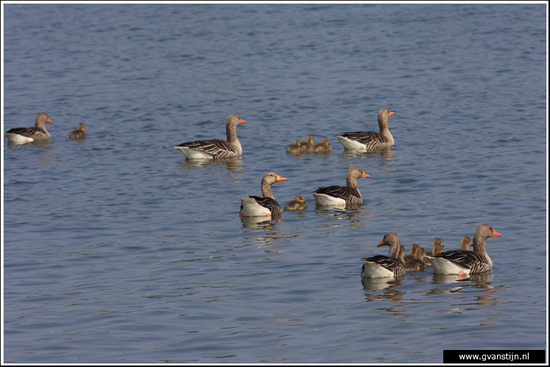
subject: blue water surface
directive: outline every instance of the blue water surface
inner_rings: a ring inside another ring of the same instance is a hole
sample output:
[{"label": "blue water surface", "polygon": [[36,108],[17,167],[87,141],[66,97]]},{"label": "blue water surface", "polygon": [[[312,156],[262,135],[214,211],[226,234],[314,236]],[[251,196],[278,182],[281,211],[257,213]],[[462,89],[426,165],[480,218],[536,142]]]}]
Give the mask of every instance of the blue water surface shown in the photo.
[{"label": "blue water surface", "polygon": [[[46,111],[55,123],[47,126],[53,138],[47,143],[9,146],[3,138],[3,357],[5,363],[441,363],[444,349],[547,349],[547,4],[510,4],[394,4],[23,4],[3,3],[4,51],[3,130],[32,125],[37,112]],[[360,279],[362,257],[388,253],[386,247],[376,247],[386,232],[396,232],[407,249],[415,242],[429,250],[435,237],[441,237],[446,250],[458,248],[462,236],[471,236],[479,224],[490,223],[503,237],[489,239],[486,246],[495,266],[491,273],[463,281],[434,275],[431,267],[396,281]],[[272,185],[274,196],[283,205],[301,194],[309,201],[305,212],[284,212],[281,221],[258,223],[239,218],[240,198],[260,194],[260,177],[273,171],[289,180]],[[225,137],[225,119],[235,112],[247,122],[236,129],[244,150],[242,158],[214,163],[191,163],[173,146],[187,141]],[[359,165],[370,177],[357,181],[365,202],[357,211],[316,209],[311,192],[321,186],[343,185],[348,168]],[[388,121],[396,146],[382,153],[348,153],[335,138],[344,131],[378,130],[376,116],[381,107],[396,112]],[[311,134],[316,143],[326,136],[334,149],[331,155],[308,154],[295,157],[285,153],[286,146]],[[83,142],[66,139],[81,121],[89,135]]]}]

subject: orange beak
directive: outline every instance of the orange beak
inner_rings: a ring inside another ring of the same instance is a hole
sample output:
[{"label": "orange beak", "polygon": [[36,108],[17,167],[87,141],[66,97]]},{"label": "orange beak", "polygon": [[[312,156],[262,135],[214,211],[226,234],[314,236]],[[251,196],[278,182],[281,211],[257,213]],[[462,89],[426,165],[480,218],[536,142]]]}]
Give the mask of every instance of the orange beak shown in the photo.
[{"label": "orange beak", "polygon": [[53,123],[54,122],[50,119],[49,118],[47,122],[49,123]]},{"label": "orange beak", "polygon": [[368,178],[371,177],[367,174],[363,172],[362,177],[364,178]]},{"label": "orange beak", "polygon": [[395,112],[389,111],[390,116],[395,114]]},{"label": "orange beak", "polygon": [[278,175],[276,175],[277,182],[283,181],[287,181],[287,178],[282,177]]},{"label": "orange beak", "polygon": [[497,232],[493,229],[493,237],[501,237],[501,234]]},{"label": "orange beak", "polygon": [[246,121],[241,119],[240,122],[240,124],[244,124]]},{"label": "orange beak", "polygon": [[384,244],[383,240],[376,246],[379,247],[384,246]]}]

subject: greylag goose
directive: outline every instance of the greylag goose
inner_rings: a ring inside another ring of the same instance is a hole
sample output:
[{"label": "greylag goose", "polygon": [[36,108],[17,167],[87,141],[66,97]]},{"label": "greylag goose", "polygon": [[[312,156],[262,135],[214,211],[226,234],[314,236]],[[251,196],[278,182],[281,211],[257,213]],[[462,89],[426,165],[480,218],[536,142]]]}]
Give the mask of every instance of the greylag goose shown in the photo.
[{"label": "greylag goose", "polygon": [[420,247],[416,250],[415,254],[415,258],[419,261],[420,261],[426,266],[431,266],[431,264],[427,259],[426,255],[426,251],[424,248]]},{"label": "greylag goose", "polygon": [[473,251],[463,250],[452,250],[440,253],[428,258],[434,268],[434,274],[457,274],[461,276],[477,273],[481,273],[492,269],[492,262],[485,249],[485,243],[488,238],[494,237],[498,237],[502,236],[489,225],[482,224],[477,227],[473,241]]},{"label": "greylag goose", "polygon": [[387,121],[388,117],[395,114],[395,113],[386,109],[381,109],[378,114],[378,122],[381,133],[368,131],[366,132],[362,131],[354,132],[347,132],[337,137],[338,141],[343,145],[345,149],[352,150],[356,150],[365,152],[370,150],[388,147],[394,145],[394,140],[388,128]]},{"label": "greylag goose", "polygon": [[240,216],[248,217],[263,216],[271,217],[282,213],[282,209],[279,204],[274,198],[271,191],[271,185],[277,182],[283,181],[287,181],[287,179],[274,173],[268,173],[263,176],[261,183],[261,189],[263,197],[254,196],[250,196],[247,198],[241,200]]},{"label": "greylag goose", "polygon": [[461,240],[461,250],[468,250],[469,246],[473,245],[472,244],[470,237],[466,236],[463,236]]},{"label": "greylag goose", "polygon": [[317,144],[310,148],[310,152],[314,153],[318,153],[329,154],[332,152],[333,148],[330,146],[327,138],[322,138],[321,142]]},{"label": "greylag goose", "polygon": [[238,157],[242,156],[242,147],[236,135],[236,127],[240,124],[246,123],[237,114],[232,114],[227,118],[226,129],[227,141],[215,139],[211,140],[202,140],[183,143],[174,147],[174,148],[179,150],[185,155],[187,159],[214,159]]},{"label": "greylag goose", "polygon": [[286,148],[286,152],[290,154],[297,155],[301,154],[303,152],[303,148],[300,142],[297,138],[292,145],[290,145]]},{"label": "greylag goose", "polygon": [[415,253],[419,246],[417,243],[415,243],[411,245],[410,250],[410,255],[407,255],[403,254],[403,261],[411,261],[412,259],[416,259]]},{"label": "greylag goose", "polygon": [[405,269],[407,272],[412,271],[424,271],[426,266],[426,265],[423,261],[419,260],[415,257],[414,256],[405,258],[405,247],[402,245],[400,245],[400,249],[398,257],[400,260],[404,265]]},{"label": "greylag goose", "polygon": [[68,134],[68,138],[79,139],[85,139],[87,135],[87,134],[85,131],[85,127],[83,123],[78,123],[77,129],[72,131]]},{"label": "greylag goose", "polygon": [[364,177],[371,177],[365,173],[358,167],[351,167],[348,171],[346,179],[347,186],[337,186],[321,187],[314,191],[313,195],[318,205],[325,206],[336,206],[343,207],[347,204],[362,204],[362,197],[357,184],[357,179]]},{"label": "greylag goose", "polygon": [[376,247],[385,246],[390,246],[389,255],[390,256],[378,255],[372,257],[366,258],[362,268],[362,277],[370,278],[387,277],[398,277],[405,274],[405,269],[403,264],[399,258],[398,259],[400,248],[400,241],[398,236],[395,232],[390,232],[385,234],[382,241]]},{"label": "greylag goose", "polygon": [[50,135],[45,127],[45,123],[54,123],[49,117],[47,113],[42,112],[37,115],[35,122],[35,127],[24,128],[26,127],[13,128],[7,131],[5,134],[7,137],[10,144],[22,144],[29,143],[35,141],[41,141],[50,139]]},{"label": "greylag goose", "polygon": [[306,201],[303,196],[299,195],[297,195],[294,200],[293,200],[289,202],[285,205],[285,210],[293,211],[298,210],[303,210],[307,209]]},{"label": "greylag goose", "polygon": [[306,137],[306,141],[304,141],[300,143],[304,152],[309,151],[314,145],[313,140],[313,136],[310,135]]},{"label": "greylag goose", "polygon": [[432,246],[432,251],[426,251],[426,256],[432,256],[438,253],[439,253],[443,252],[443,248],[444,246],[442,243],[442,242],[441,238],[434,238]]}]

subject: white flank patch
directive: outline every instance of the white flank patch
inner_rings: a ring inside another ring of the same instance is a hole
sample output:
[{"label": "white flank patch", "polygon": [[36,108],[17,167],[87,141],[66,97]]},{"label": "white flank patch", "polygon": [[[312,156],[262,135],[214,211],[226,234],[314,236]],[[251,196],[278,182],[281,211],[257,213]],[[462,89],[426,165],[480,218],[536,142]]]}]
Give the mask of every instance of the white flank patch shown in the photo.
[{"label": "white flank patch", "polygon": [[362,277],[371,278],[390,277],[394,277],[394,273],[374,262],[365,261],[363,270],[362,274]]},{"label": "white flank patch", "polygon": [[317,205],[324,206],[329,206],[344,207],[346,203],[344,199],[338,198],[324,194],[320,193],[314,193],[313,195],[316,201]]},{"label": "white flank patch", "polygon": [[434,269],[434,274],[458,274],[460,273],[465,274],[469,274],[470,269],[465,268],[454,263],[446,259],[442,258],[433,257],[427,256],[427,258],[431,263],[431,264]]},{"label": "white flank patch", "polygon": [[357,141],[341,136],[336,136],[337,140],[343,145],[345,149],[349,150],[353,150],[367,152],[366,145]]},{"label": "white flank patch", "polygon": [[28,137],[25,137],[21,135],[15,134],[9,133],[11,134],[6,134],[7,137],[10,144],[17,144],[17,145],[29,143],[33,142],[33,139]]},{"label": "white flank patch", "polygon": [[271,213],[269,209],[258,204],[256,200],[252,198],[241,199],[242,208],[241,212],[242,216],[248,217],[261,216],[265,217],[267,216],[271,216]]},{"label": "white flank patch", "polygon": [[212,159],[213,157],[212,155],[198,150],[189,149],[188,147],[183,147],[175,146],[174,148],[179,150],[184,154],[187,159]]}]

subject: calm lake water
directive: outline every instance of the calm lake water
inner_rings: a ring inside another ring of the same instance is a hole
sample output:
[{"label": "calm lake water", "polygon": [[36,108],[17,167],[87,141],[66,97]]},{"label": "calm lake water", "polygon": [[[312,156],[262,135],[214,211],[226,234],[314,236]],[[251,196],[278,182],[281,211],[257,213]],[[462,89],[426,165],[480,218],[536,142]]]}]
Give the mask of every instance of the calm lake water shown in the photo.
[{"label": "calm lake water", "polygon": [[[46,111],[55,123],[47,126],[53,137],[48,143],[9,146],[3,137],[3,207],[4,363],[24,363],[441,363],[443,349],[547,349],[547,8],[545,4],[415,4],[158,5],[4,4],[4,89],[3,132],[13,127],[32,126],[37,112]],[[442,238],[446,250],[457,248],[462,236],[472,236],[478,224],[490,223],[503,236],[486,241],[494,266],[492,273],[464,281],[433,275],[433,270],[409,273],[402,281],[361,281],[361,258],[388,252],[376,247],[386,232],[396,232],[407,249],[415,242],[429,249],[435,236]],[[307,210],[283,213],[281,221],[260,223],[239,219],[240,198],[260,194],[260,178],[271,171],[289,179],[272,186],[274,197],[283,205],[301,194],[309,201]],[[247,121],[236,130],[243,147],[243,158],[225,162],[191,163],[173,146],[187,141],[225,137],[225,119],[234,112]],[[311,192],[321,186],[344,184],[348,168],[359,165],[370,177],[358,181],[365,202],[357,211],[316,210]],[[396,145],[384,154],[345,153],[335,136],[345,131],[378,130],[376,116],[381,107],[396,112],[388,121]],[[334,149],[331,155],[286,155],[286,145],[312,134],[316,143],[326,136]],[[82,121],[89,135],[85,141],[71,141],[65,136]]]}]

